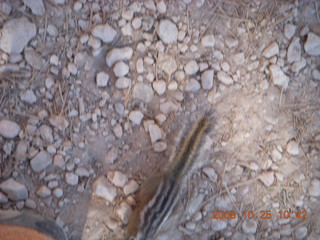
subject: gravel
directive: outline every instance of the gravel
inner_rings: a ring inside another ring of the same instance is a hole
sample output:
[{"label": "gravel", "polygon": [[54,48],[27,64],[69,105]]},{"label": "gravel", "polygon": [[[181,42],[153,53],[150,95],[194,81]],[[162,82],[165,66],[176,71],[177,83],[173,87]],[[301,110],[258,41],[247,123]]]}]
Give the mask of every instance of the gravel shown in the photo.
[{"label": "gravel", "polygon": [[162,41],[166,44],[170,44],[178,42],[177,41],[178,33],[178,29],[176,25],[171,20],[167,19],[164,19],[160,21],[159,25],[156,30],[157,34]]}]

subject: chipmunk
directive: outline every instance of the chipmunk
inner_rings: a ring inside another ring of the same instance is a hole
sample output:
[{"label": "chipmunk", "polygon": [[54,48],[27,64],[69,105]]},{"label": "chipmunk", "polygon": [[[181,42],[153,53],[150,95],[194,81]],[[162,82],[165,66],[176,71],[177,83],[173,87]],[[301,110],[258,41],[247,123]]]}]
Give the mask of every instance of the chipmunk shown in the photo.
[{"label": "chipmunk", "polygon": [[140,192],[138,193],[137,206],[130,218],[127,229],[128,234],[127,239],[132,240],[144,240],[153,239],[157,232],[170,215],[180,198],[180,188],[183,180],[192,166],[202,145],[204,137],[208,133],[210,126],[210,113],[207,113],[194,123],[192,128],[188,134],[182,139],[180,148],[173,161],[174,166],[171,170],[167,171],[160,175],[153,176],[148,179],[142,184]]}]

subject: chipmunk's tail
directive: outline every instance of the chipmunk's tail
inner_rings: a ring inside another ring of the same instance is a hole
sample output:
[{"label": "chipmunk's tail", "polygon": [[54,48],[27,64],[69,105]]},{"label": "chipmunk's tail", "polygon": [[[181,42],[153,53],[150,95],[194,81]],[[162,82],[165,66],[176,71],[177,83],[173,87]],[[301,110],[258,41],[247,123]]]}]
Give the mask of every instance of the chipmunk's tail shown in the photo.
[{"label": "chipmunk's tail", "polygon": [[192,166],[198,154],[203,143],[204,138],[209,131],[212,119],[212,112],[208,112],[193,124],[192,128],[186,136],[182,139],[180,149],[176,155],[174,159],[174,164],[175,164],[173,169],[172,174],[175,179],[179,179],[186,175],[188,171]]}]

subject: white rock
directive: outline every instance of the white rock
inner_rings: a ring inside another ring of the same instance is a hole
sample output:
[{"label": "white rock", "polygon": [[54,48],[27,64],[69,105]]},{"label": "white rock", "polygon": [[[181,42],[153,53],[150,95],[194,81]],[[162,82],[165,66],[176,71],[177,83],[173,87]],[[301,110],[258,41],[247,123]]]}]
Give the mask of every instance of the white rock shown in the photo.
[{"label": "white rock", "polygon": [[110,202],[113,202],[117,196],[117,189],[110,183],[108,181],[104,176],[100,176],[93,184],[93,191],[96,196],[103,198]]},{"label": "white rock", "polygon": [[167,148],[167,144],[165,142],[161,141],[157,142],[152,145],[154,151],[157,152],[162,152],[166,150]]},{"label": "white rock", "polygon": [[2,28],[0,36],[0,48],[4,51],[9,54],[17,54],[21,53],[24,48],[28,43],[36,34],[36,27],[34,23],[30,23],[28,19],[25,17],[20,17],[22,18],[18,18],[12,19],[7,21]]},{"label": "white rock", "polygon": [[284,29],[284,34],[287,39],[291,39],[294,35],[296,30],[296,26],[292,24],[285,24]]},{"label": "white rock", "polygon": [[88,42],[88,46],[92,47],[95,51],[96,50],[100,48],[101,46],[101,40],[92,36],[90,36]]},{"label": "white rock", "polygon": [[106,87],[108,83],[109,77],[109,75],[107,73],[103,72],[99,72],[96,76],[96,83],[98,87]]},{"label": "white rock", "polygon": [[61,188],[57,188],[53,190],[53,195],[57,198],[61,198],[63,195],[63,189]]},{"label": "white rock", "polygon": [[53,135],[51,127],[50,127],[46,125],[41,125],[41,127],[39,129],[41,138],[47,142],[48,143],[53,143]]},{"label": "white rock", "polygon": [[243,52],[241,52],[234,54],[234,55],[232,59],[233,63],[238,66],[241,65],[243,65],[245,62],[245,56]]},{"label": "white rock", "polygon": [[42,0],[23,0],[23,3],[31,9],[32,13],[36,15],[41,16],[45,14],[45,10],[44,5]]},{"label": "white rock", "polygon": [[48,34],[53,37],[57,37],[59,32],[58,33],[58,29],[56,28],[57,27],[51,24],[48,24],[47,31]]},{"label": "white rock", "polygon": [[282,87],[285,89],[287,88],[289,81],[289,77],[282,72],[281,68],[277,65],[274,64],[270,66],[271,79],[272,79],[274,85]]},{"label": "white rock", "polygon": [[269,187],[273,184],[274,180],[274,173],[271,171],[267,171],[269,172],[264,172],[259,175],[259,179],[268,187]]},{"label": "white rock", "polygon": [[149,124],[148,129],[151,141],[152,144],[157,142],[157,141],[161,140],[163,136],[161,128],[158,125],[154,124]]},{"label": "white rock", "polygon": [[312,72],[312,76],[314,80],[320,80],[320,71],[318,69],[314,69]]},{"label": "white rock", "polygon": [[299,37],[294,37],[290,43],[290,44],[287,50],[287,61],[290,63],[300,61],[301,57],[301,48],[300,41]]},{"label": "white rock", "polygon": [[140,113],[142,112],[138,110],[134,110],[130,112],[129,115],[129,119],[132,123],[136,125],[140,125],[141,122],[143,118],[143,113]]},{"label": "white rock", "polygon": [[136,17],[132,20],[132,24],[131,22],[133,28],[136,30],[140,29],[142,24],[141,18],[140,17]]},{"label": "white rock", "polygon": [[274,42],[272,43],[267,47],[266,47],[262,53],[263,56],[267,58],[270,58],[278,54],[279,52],[279,47],[277,43],[278,42]]},{"label": "white rock", "polygon": [[131,10],[125,10],[127,11],[123,11],[121,17],[122,15],[122,18],[128,21],[131,21],[134,15],[134,12]]},{"label": "white rock", "polygon": [[320,180],[316,178],[314,178],[310,183],[309,187],[308,188],[308,192],[310,196],[315,197],[320,197]]},{"label": "white rock", "polygon": [[197,82],[197,80],[193,78],[188,81],[186,83],[184,87],[184,91],[189,92],[195,92],[199,90],[200,90],[201,86],[199,82],[198,80]]},{"label": "white rock", "polygon": [[238,46],[238,39],[233,37],[234,36],[227,36],[225,39],[225,44],[226,44],[228,48],[233,48]]},{"label": "white rock", "polygon": [[32,90],[28,89],[29,90],[24,91],[21,93],[20,94],[20,99],[24,102],[29,103],[27,104],[32,104],[36,102],[37,101],[37,97],[36,96]]},{"label": "white rock", "polygon": [[116,209],[116,213],[117,215],[121,220],[123,224],[127,224],[132,213],[132,210],[130,206],[125,202],[121,202],[119,207]]},{"label": "white rock", "polygon": [[82,7],[82,3],[78,1],[76,1],[73,6],[74,11],[79,12],[80,11]]},{"label": "white rock", "polygon": [[29,65],[33,68],[37,70],[41,70],[44,66],[45,65],[45,61],[40,54],[36,52],[33,48],[26,48],[24,51],[24,55],[25,59]]},{"label": "white rock", "polygon": [[51,155],[46,151],[42,150],[44,151],[39,152],[30,162],[31,168],[32,168],[34,172],[40,172],[47,168],[50,164],[51,165],[53,160]]},{"label": "white rock", "polygon": [[75,172],[77,176],[78,175],[80,177],[89,177],[90,175],[89,171],[84,167],[78,167]]},{"label": "white rock", "polygon": [[230,76],[224,72],[223,71],[219,71],[217,74],[217,77],[219,81],[226,85],[230,85],[233,84],[233,80],[231,76]]},{"label": "white rock", "polygon": [[214,70],[210,70],[212,69],[204,71],[201,75],[201,83],[202,87],[204,90],[208,90],[212,89],[213,85]]},{"label": "white rock", "polygon": [[151,101],[153,97],[153,90],[151,86],[143,83],[138,83],[134,86],[133,91],[133,97],[147,103]]},{"label": "white rock", "polygon": [[36,193],[37,195],[43,198],[49,197],[51,195],[51,191],[47,186],[43,185],[36,191]]},{"label": "white rock", "polygon": [[0,120],[0,135],[6,138],[15,138],[18,134],[20,130],[20,126],[15,122],[8,120]]},{"label": "white rock", "polygon": [[166,6],[166,5],[165,1],[161,0],[162,1],[157,2],[157,9],[160,14],[165,14],[167,9]]},{"label": "white rock", "polygon": [[138,60],[136,62],[136,69],[138,74],[142,74],[144,71],[144,66],[143,59],[142,58],[138,58]]},{"label": "white rock", "polygon": [[211,230],[216,232],[223,231],[227,226],[228,225],[226,221],[219,219],[211,219]]},{"label": "white rock", "polygon": [[116,76],[119,77],[123,77],[129,73],[129,66],[125,63],[122,61],[117,62],[114,66],[113,69],[113,70]]},{"label": "white rock", "polygon": [[178,29],[176,25],[171,20],[167,19],[162,19],[164,20],[161,20],[158,27],[156,31],[159,37],[165,44],[169,44],[176,43],[177,41],[178,33]]},{"label": "white rock", "polygon": [[114,63],[119,61],[126,60],[130,60],[132,56],[133,52],[133,49],[130,47],[126,47],[122,48],[115,48],[109,51],[106,56],[106,61],[108,66],[111,67],[112,67]]},{"label": "white rock", "polygon": [[105,24],[101,24],[94,27],[93,26],[92,32],[91,32],[93,36],[101,40],[105,43],[109,43],[113,41],[117,33],[115,29],[108,24],[107,23]]},{"label": "white rock", "polygon": [[144,3],[145,7],[150,10],[154,12],[156,11],[156,6],[153,0],[145,0]]},{"label": "white rock", "polygon": [[79,179],[78,175],[75,174],[71,172],[67,172],[65,175],[65,179],[67,184],[73,186],[77,185],[79,180]]},{"label": "white rock", "polygon": [[125,195],[129,195],[137,191],[139,187],[138,183],[136,181],[132,180],[130,180],[123,188],[123,190],[125,194]]},{"label": "white rock", "polygon": [[201,40],[201,43],[203,47],[213,47],[215,43],[215,39],[213,34],[209,34],[204,36],[203,36]]},{"label": "white rock", "polygon": [[152,84],[153,88],[158,95],[161,95],[165,93],[166,89],[166,82],[163,80],[157,80],[159,81],[154,81]]},{"label": "white rock", "polygon": [[64,5],[65,4],[65,0],[49,0],[55,5]]},{"label": "white rock", "polygon": [[306,67],[307,63],[305,58],[301,58],[301,60],[297,62],[294,62],[291,67],[292,71],[296,73],[297,73],[302,70],[302,69]]},{"label": "white rock", "polygon": [[53,116],[52,116],[48,119],[51,125],[57,128],[58,130],[63,131],[69,126],[69,122],[68,121],[65,117],[57,115]]},{"label": "white rock", "polygon": [[294,140],[292,140],[288,142],[286,146],[286,151],[291,155],[295,156],[299,154],[299,147],[298,143]]},{"label": "white rock", "polygon": [[160,69],[170,76],[172,74],[177,70],[177,64],[174,57],[172,55],[165,53],[159,53],[158,55],[158,59],[157,63],[159,68]]},{"label": "white rock", "polygon": [[308,55],[309,54],[311,56],[319,56],[320,54],[320,37],[317,35],[313,33],[309,32],[307,38],[307,40],[304,45],[304,48]]},{"label": "white rock", "polygon": [[67,68],[69,72],[73,75],[76,75],[78,71],[78,70],[75,64],[73,63],[68,63]]},{"label": "white rock", "polygon": [[121,138],[123,136],[123,132],[122,127],[120,124],[116,124],[113,128],[113,130],[112,128],[114,134],[117,138]]},{"label": "white rock", "polygon": [[131,83],[131,79],[126,77],[121,77],[123,78],[119,78],[117,79],[115,84],[116,88],[121,89],[125,89],[130,87]]},{"label": "white rock", "polygon": [[12,178],[10,178],[5,181],[3,181],[0,185],[0,190],[6,194],[8,198],[15,201],[26,200],[28,197],[28,192],[26,186],[16,181]]},{"label": "white rock", "polygon": [[198,72],[199,68],[199,67],[196,61],[194,60],[189,61],[184,67],[184,71],[189,75],[192,75]]},{"label": "white rock", "polygon": [[257,230],[257,225],[258,225],[256,221],[250,220],[245,220],[243,221],[241,226],[244,233],[249,234],[255,234]]},{"label": "white rock", "polygon": [[128,177],[126,175],[119,171],[115,171],[114,175],[112,179],[112,183],[117,187],[124,187],[124,186],[128,181]]}]

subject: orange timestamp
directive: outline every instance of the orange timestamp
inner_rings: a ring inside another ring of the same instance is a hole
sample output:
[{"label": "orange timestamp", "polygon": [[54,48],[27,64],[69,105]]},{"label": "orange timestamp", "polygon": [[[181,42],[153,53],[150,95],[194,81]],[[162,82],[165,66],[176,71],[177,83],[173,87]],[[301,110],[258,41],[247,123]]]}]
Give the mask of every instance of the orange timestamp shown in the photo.
[{"label": "orange timestamp", "polygon": [[[242,219],[270,219],[273,217],[274,213],[273,214],[271,210],[262,210],[258,212],[256,212],[251,210],[249,211],[241,211],[243,212],[239,213],[236,211],[212,211],[213,214],[212,219],[237,219],[235,218]],[[291,212],[287,210],[283,211],[279,211],[275,214],[278,215],[280,219],[287,219],[292,218],[307,219],[308,214],[306,210],[300,210],[296,212]]]}]

